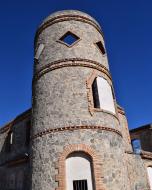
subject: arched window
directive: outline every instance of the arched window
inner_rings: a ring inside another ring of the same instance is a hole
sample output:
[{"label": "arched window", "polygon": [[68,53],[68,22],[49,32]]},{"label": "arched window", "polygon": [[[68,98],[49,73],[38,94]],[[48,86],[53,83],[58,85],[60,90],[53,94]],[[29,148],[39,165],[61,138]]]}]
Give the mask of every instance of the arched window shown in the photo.
[{"label": "arched window", "polygon": [[93,177],[92,160],[89,155],[88,155],[83,152],[74,152],[67,157],[66,162],[66,184],[67,190],[94,190],[94,188],[93,181],[94,183]]},{"label": "arched window", "polygon": [[131,141],[134,153],[139,154],[140,154],[141,150],[141,146],[140,139],[134,139]]},{"label": "arched window", "polygon": [[147,167],[148,176],[150,185],[150,189],[152,190],[152,167]]},{"label": "arched window", "polygon": [[92,85],[92,89],[93,97],[94,108],[98,108],[109,111],[115,114],[114,98],[113,95],[112,89],[109,83],[102,77],[98,76],[94,81]]}]

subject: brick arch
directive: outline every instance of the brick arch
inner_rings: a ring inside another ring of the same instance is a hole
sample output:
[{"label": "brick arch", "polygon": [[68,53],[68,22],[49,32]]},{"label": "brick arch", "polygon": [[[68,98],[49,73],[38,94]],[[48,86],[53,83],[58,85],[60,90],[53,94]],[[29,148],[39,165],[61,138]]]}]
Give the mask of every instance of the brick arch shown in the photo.
[{"label": "brick arch", "polygon": [[66,190],[66,173],[65,162],[67,158],[71,153],[76,152],[83,152],[87,154],[91,157],[92,161],[92,165],[94,173],[94,178],[95,190],[106,190],[106,189],[103,184],[102,180],[101,180],[103,177],[101,173],[101,162],[99,157],[93,149],[89,146],[84,144],[72,144],[74,145],[69,145],[64,148],[64,150],[60,156],[57,166],[58,171],[58,175],[56,175],[56,180],[58,183],[58,188],[55,189],[58,190]]}]

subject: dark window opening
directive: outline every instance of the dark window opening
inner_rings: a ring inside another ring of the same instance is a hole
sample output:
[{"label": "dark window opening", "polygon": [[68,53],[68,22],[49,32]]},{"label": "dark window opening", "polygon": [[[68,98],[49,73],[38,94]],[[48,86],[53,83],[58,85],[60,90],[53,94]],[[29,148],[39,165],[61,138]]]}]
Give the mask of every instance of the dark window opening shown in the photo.
[{"label": "dark window opening", "polygon": [[140,154],[141,150],[141,146],[140,139],[134,139],[131,141],[134,153],[139,154]]},{"label": "dark window opening", "polygon": [[97,42],[96,44],[103,55],[106,53],[105,49],[101,41]]},{"label": "dark window opening", "polygon": [[115,96],[113,88],[111,86],[111,88],[113,99],[115,99]]},{"label": "dark window opening", "polygon": [[72,33],[73,32],[68,31],[67,33],[62,36],[59,40],[63,42],[69,46],[73,45],[78,39],[79,41],[79,37]]},{"label": "dark window opening", "polygon": [[73,183],[73,190],[88,190],[88,187],[87,180],[74,180]]},{"label": "dark window opening", "polygon": [[93,97],[94,108],[100,108],[100,104],[98,90],[97,83],[97,79],[95,79],[92,85],[92,89]]}]

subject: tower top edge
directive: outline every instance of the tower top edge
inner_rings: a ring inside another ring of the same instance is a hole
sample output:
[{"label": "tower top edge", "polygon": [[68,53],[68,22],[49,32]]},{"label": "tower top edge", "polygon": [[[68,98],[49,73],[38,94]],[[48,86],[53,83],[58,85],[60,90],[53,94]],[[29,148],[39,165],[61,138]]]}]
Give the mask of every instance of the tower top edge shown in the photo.
[{"label": "tower top edge", "polygon": [[56,19],[63,17],[83,17],[94,22],[97,26],[101,29],[100,25],[93,17],[86,13],[78,10],[60,10],[62,11],[58,11],[53,13],[48,16],[43,20],[38,28],[39,28],[46,23],[53,19],[53,20]]}]

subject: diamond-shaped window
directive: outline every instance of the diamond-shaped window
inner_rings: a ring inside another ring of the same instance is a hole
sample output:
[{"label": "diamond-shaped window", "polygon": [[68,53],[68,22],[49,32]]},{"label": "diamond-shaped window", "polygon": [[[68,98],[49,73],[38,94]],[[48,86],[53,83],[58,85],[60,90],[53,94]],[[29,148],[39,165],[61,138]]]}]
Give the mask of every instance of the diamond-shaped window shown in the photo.
[{"label": "diamond-shaped window", "polygon": [[71,32],[69,31],[63,35],[59,40],[60,41],[69,47],[73,46],[80,38]]}]

